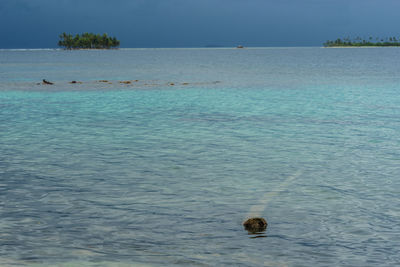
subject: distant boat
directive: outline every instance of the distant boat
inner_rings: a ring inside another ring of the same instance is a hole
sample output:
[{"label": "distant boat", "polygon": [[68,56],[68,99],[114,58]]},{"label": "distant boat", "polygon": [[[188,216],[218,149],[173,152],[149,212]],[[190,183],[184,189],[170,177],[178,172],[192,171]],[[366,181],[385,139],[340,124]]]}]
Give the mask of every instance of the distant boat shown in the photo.
[{"label": "distant boat", "polygon": [[245,46],[239,45],[235,48],[245,48],[243,47]]},{"label": "distant boat", "polygon": [[54,83],[48,81],[44,79],[43,80],[43,84],[53,85]]}]

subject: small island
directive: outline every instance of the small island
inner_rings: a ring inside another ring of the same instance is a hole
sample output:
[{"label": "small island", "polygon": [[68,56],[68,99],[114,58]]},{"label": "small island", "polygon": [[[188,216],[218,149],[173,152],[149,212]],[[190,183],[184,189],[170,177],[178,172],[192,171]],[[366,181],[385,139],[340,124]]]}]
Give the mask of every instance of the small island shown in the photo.
[{"label": "small island", "polygon": [[393,37],[385,38],[377,38],[369,37],[368,39],[364,39],[360,37],[352,38],[347,37],[343,39],[339,38],[333,41],[329,40],[324,43],[324,47],[396,47],[400,46],[400,38]]},{"label": "small island", "polygon": [[57,45],[66,49],[107,49],[116,48],[120,46],[120,41],[115,38],[117,37],[109,37],[105,32],[103,35],[91,33],[84,33],[80,35],[76,34],[74,37],[72,34],[68,34],[64,33],[60,35],[60,39]]}]

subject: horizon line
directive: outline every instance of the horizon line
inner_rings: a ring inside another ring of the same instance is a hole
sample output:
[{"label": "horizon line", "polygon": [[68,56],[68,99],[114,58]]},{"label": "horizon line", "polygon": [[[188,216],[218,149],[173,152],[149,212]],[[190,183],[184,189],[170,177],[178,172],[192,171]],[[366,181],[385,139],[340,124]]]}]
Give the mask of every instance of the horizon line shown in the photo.
[{"label": "horizon line", "polygon": [[255,49],[278,48],[323,48],[323,46],[243,46],[243,48],[239,48],[236,46],[220,46],[212,47],[204,46],[201,46],[197,47],[124,47],[105,49],[70,49],[50,47],[48,48],[45,47],[41,48],[0,48],[0,52],[2,50],[56,50],[77,51],[84,50],[82,51],[91,50],[119,50],[142,49],[236,49],[240,50],[251,49]]}]

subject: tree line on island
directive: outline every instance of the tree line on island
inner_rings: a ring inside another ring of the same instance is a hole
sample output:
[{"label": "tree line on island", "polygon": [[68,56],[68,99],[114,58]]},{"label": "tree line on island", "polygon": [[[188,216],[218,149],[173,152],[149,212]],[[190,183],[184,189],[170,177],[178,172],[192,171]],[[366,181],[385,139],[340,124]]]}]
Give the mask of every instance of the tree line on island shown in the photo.
[{"label": "tree line on island", "polygon": [[400,36],[399,38],[393,37],[382,38],[376,37],[370,37],[366,39],[364,39],[360,37],[352,38],[348,37],[342,38],[344,39],[339,38],[333,41],[329,40],[324,43],[324,47],[360,47],[377,46],[381,47],[394,46],[400,46]]},{"label": "tree line on island", "polygon": [[104,33],[103,35],[91,33],[84,33],[80,35],[76,34],[74,37],[72,34],[68,34],[64,32],[64,33],[59,36],[60,39],[57,45],[66,49],[107,49],[116,48],[120,46],[120,41],[115,38],[117,37],[111,37]]}]

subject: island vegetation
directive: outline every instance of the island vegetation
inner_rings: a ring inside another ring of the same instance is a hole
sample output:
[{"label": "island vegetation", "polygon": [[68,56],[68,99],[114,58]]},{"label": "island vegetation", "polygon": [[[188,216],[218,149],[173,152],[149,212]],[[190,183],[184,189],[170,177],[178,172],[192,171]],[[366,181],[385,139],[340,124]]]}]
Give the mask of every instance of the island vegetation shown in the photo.
[{"label": "island vegetation", "polygon": [[76,34],[74,37],[72,34],[68,34],[64,32],[64,33],[59,36],[60,38],[58,45],[66,49],[108,49],[115,48],[119,47],[120,41],[115,38],[117,37],[109,37],[105,32],[103,35],[91,33],[84,33],[80,35]]},{"label": "island vegetation", "polygon": [[381,47],[400,46],[400,38],[392,37],[384,38],[370,37],[366,39],[360,37],[352,38],[347,37],[343,39],[339,38],[333,41],[329,40],[324,43],[324,47]]}]

